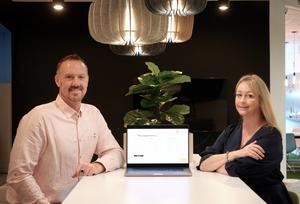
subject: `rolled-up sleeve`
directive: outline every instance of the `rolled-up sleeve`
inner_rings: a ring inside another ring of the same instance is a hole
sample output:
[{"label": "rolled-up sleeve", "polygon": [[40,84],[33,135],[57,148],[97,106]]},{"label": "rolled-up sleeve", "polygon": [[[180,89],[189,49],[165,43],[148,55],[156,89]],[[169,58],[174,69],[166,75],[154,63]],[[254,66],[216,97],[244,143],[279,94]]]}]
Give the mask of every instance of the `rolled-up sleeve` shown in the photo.
[{"label": "rolled-up sleeve", "polygon": [[112,134],[105,121],[102,115],[99,113],[100,115],[98,123],[99,123],[99,133],[100,135],[98,139],[98,143],[96,149],[96,154],[100,157],[95,161],[102,163],[107,171],[111,171],[121,167],[124,165],[125,158],[124,160],[124,154],[123,150],[118,143]]}]

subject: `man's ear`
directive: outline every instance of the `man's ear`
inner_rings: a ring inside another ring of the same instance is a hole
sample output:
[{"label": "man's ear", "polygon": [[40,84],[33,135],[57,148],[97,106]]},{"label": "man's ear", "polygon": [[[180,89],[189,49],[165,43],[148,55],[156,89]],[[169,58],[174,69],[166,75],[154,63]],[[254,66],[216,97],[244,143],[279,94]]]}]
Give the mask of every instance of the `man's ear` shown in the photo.
[{"label": "man's ear", "polygon": [[59,86],[60,88],[60,80],[58,74],[56,74],[55,77],[55,82],[58,88]]}]

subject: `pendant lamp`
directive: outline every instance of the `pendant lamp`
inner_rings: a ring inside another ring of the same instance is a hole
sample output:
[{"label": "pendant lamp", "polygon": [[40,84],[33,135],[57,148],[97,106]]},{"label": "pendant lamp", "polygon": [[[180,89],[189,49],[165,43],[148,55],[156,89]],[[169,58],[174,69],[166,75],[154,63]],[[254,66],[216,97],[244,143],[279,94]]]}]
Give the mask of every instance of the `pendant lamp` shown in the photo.
[{"label": "pendant lamp", "polygon": [[178,15],[182,16],[193,15],[197,14],[201,12],[205,9],[207,2],[207,0],[145,0],[145,3],[148,9],[153,13],[159,15],[172,15],[170,14]]},{"label": "pendant lamp", "polygon": [[297,31],[292,31],[293,35],[293,72],[292,81],[293,85],[296,85],[297,84],[296,75],[296,59],[295,61],[296,57],[296,39],[295,41],[296,37]]},{"label": "pendant lamp", "polygon": [[96,0],[90,4],[88,20],[89,32],[93,39],[100,43],[116,45],[144,45],[157,43],[161,41],[166,37],[168,20],[167,16],[161,16],[155,15],[148,11],[143,0]]},{"label": "pendant lamp", "polygon": [[190,39],[192,35],[194,22],[194,16],[181,16],[171,15],[169,16],[168,17],[168,28],[167,37],[161,42],[175,43],[179,43],[184,42]]},{"label": "pendant lamp", "polygon": [[158,55],[165,51],[166,47],[166,43],[155,43],[157,44],[145,45],[136,45],[138,46],[130,45],[124,45],[126,46],[118,45],[109,45],[111,51],[115,54],[129,56],[153,56]]}]

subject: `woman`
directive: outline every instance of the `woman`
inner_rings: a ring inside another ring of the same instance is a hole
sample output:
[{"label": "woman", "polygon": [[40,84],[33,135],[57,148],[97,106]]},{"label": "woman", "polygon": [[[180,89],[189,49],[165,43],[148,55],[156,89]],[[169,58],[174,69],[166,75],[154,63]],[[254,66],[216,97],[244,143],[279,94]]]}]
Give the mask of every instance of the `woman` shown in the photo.
[{"label": "woman", "polygon": [[282,181],[283,176],[280,170],[280,163],[282,159],[282,140],[276,120],[270,104],[270,95],[267,86],[259,76],[255,75],[244,75],[238,82],[236,86],[235,105],[238,112],[241,117],[241,122],[228,126],[221,134],[213,145],[200,154],[201,158],[199,168],[203,171],[215,171],[226,175],[239,177],[263,199],[269,204],[291,204],[292,202],[288,194],[287,190]]}]

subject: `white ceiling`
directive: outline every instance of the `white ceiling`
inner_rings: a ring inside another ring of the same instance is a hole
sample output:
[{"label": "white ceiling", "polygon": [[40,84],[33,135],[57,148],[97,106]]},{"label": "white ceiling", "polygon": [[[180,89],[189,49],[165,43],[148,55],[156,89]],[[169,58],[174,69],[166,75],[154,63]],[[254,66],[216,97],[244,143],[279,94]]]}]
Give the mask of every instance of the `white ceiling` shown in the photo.
[{"label": "white ceiling", "polygon": [[[300,60],[300,8],[292,7],[287,7],[286,13],[285,16],[285,40],[287,44],[286,43],[285,50],[285,70],[286,74],[290,74],[294,72],[299,72],[300,68],[299,66]],[[296,31],[298,32],[295,35],[291,32]],[[294,36],[295,38],[295,44],[294,41]]]},{"label": "white ceiling", "polygon": [[286,42],[290,43],[294,43],[293,42],[294,35],[292,33],[292,31],[297,31],[296,35],[295,36],[297,44],[299,44],[300,42],[300,9],[292,8],[287,8],[287,11],[285,17],[285,32],[286,36],[285,38]]}]

